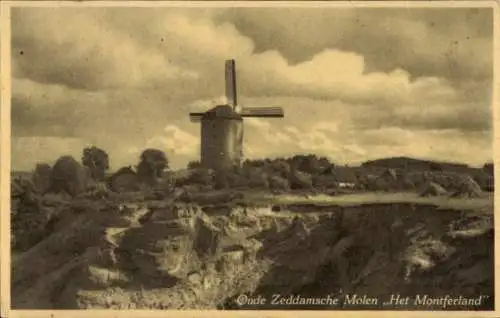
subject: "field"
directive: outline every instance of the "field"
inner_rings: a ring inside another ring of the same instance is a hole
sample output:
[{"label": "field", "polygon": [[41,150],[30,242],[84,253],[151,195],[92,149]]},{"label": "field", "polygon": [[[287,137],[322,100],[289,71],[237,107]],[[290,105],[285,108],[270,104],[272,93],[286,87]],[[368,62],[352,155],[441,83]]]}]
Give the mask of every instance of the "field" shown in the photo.
[{"label": "field", "polygon": [[245,193],[245,202],[276,204],[308,204],[328,206],[353,206],[379,204],[401,204],[434,205],[440,209],[486,210],[493,211],[493,194],[487,194],[483,197],[477,198],[461,198],[439,197],[422,197],[413,192],[400,193],[387,193],[383,192],[375,193],[355,193],[347,195],[337,196],[331,196],[322,194],[301,196],[299,195],[276,195],[259,192],[255,193]]}]

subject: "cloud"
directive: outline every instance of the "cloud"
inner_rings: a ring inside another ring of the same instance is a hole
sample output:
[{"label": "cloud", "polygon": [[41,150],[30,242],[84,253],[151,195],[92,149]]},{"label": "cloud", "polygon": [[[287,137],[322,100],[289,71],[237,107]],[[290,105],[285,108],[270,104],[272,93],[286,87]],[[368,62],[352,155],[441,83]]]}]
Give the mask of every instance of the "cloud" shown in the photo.
[{"label": "cloud", "polygon": [[400,68],[389,73],[373,72],[367,74],[363,57],[353,53],[334,50],[326,50],[315,55],[308,61],[295,65],[289,65],[285,59],[278,53],[265,53],[253,56],[254,62],[245,63],[239,68],[243,70],[240,79],[247,94],[255,96],[265,96],[271,93],[280,96],[286,96],[293,92],[294,96],[301,96],[322,99],[338,100],[350,103],[379,104],[391,106],[398,106],[402,103],[409,103],[418,99],[433,102],[454,99],[459,96],[446,80],[439,78],[421,78],[411,81],[410,74]]},{"label": "cloud", "polygon": [[[272,156],[297,152],[314,152],[331,156],[340,161],[352,161],[402,152],[442,158],[453,154],[465,160],[474,160],[458,144],[474,150],[482,160],[491,149],[491,31],[488,26],[488,12],[471,10],[448,10],[469,18],[468,22],[449,23],[450,12],[438,14],[431,10],[399,10],[393,11],[339,10],[250,9],[108,8],[69,9],[26,8],[14,10],[12,15],[13,83],[12,114],[13,137],[46,138],[46,143],[55,143],[40,152],[53,152],[68,136],[104,148],[110,153],[113,166],[137,163],[139,153],[148,146],[158,147],[168,152],[174,165],[181,166],[198,158],[200,124],[189,123],[189,111],[203,111],[224,102],[224,59],[233,58],[237,61],[239,104],[252,107],[282,106],[286,114],[284,119],[248,118],[245,122],[245,154],[255,157]],[[16,146],[16,157],[34,161],[38,158],[24,156],[22,147]],[[438,146],[426,151],[424,140],[431,144],[435,141]],[[448,24],[439,21],[436,16],[442,16]],[[457,149],[447,149],[452,142]]]},{"label": "cloud", "polygon": [[[311,153],[327,157],[339,164],[346,164],[359,163],[363,161],[391,156],[406,156],[418,158],[431,158],[449,161],[456,161],[459,157],[463,162],[473,165],[482,165],[492,157],[491,142],[491,136],[486,132],[477,132],[465,134],[457,129],[441,130],[412,130],[404,128],[387,128],[360,130],[341,129],[334,131],[326,131],[322,128],[326,123],[316,126],[299,128],[290,126],[273,130],[273,135],[269,135],[261,130],[252,130],[246,129],[245,148],[247,157],[257,158],[263,154],[269,154],[273,157],[288,156],[298,153],[306,154]],[[274,135],[281,135],[286,136],[279,143],[279,148],[272,142]],[[335,126],[336,122],[332,122],[331,126]]]},{"label": "cloud", "polygon": [[270,122],[262,119],[256,118],[246,118],[244,121],[245,126],[247,127],[249,126],[255,129],[259,130],[259,132],[267,137],[265,141],[275,144],[279,144],[285,142],[293,142],[293,140],[287,135],[275,130]]},{"label": "cloud", "polygon": [[188,133],[173,125],[169,125],[164,128],[165,134],[161,136],[156,136],[147,141],[147,147],[155,147],[160,149],[164,149],[174,155],[193,155],[197,154],[200,143],[199,140],[200,140],[198,136],[194,136]]},{"label": "cloud", "polygon": [[196,112],[203,112],[208,110],[218,105],[222,105],[227,104],[227,100],[226,96],[218,96],[218,97],[210,99],[204,99],[196,100],[189,104],[188,107],[189,111]]},{"label": "cloud", "polygon": [[[142,87],[162,87],[166,92],[176,93],[189,87],[201,95],[214,96],[217,91],[223,92],[223,61],[229,57],[238,59],[239,81],[242,94],[257,96],[294,94],[308,97],[337,99],[349,102],[394,103],[410,100],[416,97],[438,99],[454,93],[446,80],[432,77],[410,81],[411,74],[399,67],[389,72],[367,72],[364,57],[357,53],[328,48],[317,52],[308,60],[291,66],[281,52],[273,50],[255,54],[252,40],[243,35],[230,23],[216,24],[209,15],[186,14],[186,10],[169,10],[160,15],[154,15],[145,28],[149,32],[140,34],[151,42],[147,46],[137,33],[127,33],[128,29],[119,29],[115,21],[129,17],[123,10],[104,13],[95,13],[95,9],[67,9],[24,9],[14,14],[13,45],[16,51],[27,52],[15,58],[17,71],[14,76],[26,77],[43,82],[52,82],[75,87],[91,89]],[[30,54],[40,59],[56,59],[59,63],[57,68],[50,63],[30,63]],[[72,26],[63,30],[58,26],[66,24]],[[52,37],[42,37],[50,33]]]},{"label": "cloud", "polygon": [[237,8],[227,11],[218,17],[222,21],[233,23],[242,34],[252,39],[256,48],[256,53],[272,50],[279,50],[293,64],[300,64],[326,48],[335,48],[356,53],[365,56],[369,69],[386,72],[401,67],[414,76],[444,77],[451,80],[492,78],[492,55],[493,13],[492,8],[456,8],[452,9],[438,8],[431,9],[385,8],[323,8],[248,8],[244,10]]},{"label": "cloud", "polygon": [[287,156],[291,156],[297,153],[307,154],[312,153],[319,155],[328,157],[338,162],[347,162],[365,154],[363,149],[358,146],[354,140],[348,140],[348,136],[347,132],[339,132],[336,130],[324,128],[337,127],[337,122],[322,122],[308,127],[303,125],[298,126],[291,126],[287,125],[283,127],[276,126],[261,119],[252,119],[245,119],[245,156],[248,158],[258,158],[266,155],[274,157]]},{"label": "cloud", "polygon": [[34,169],[37,162],[44,162],[53,165],[58,158],[64,155],[68,155],[72,156],[78,161],[80,161],[83,148],[87,146],[86,141],[76,138],[42,137],[13,137],[12,140],[12,157],[11,157],[13,170],[30,171]]},{"label": "cloud", "polygon": [[[17,8],[13,10],[12,41],[14,60],[14,77],[29,78],[44,83],[54,83],[66,85],[73,88],[94,89],[111,88],[131,86],[151,81],[166,81],[181,78],[196,79],[198,75],[194,71],[184,70],[170,63],[167,56],[159,52],[137,45],[131,37],[114,29],[108,27],[99,19],[100,15],[95,8],[72,9],[66,8],[49,8],[39,9]],[[52,63],[46,63],[49,59],[57,62],[57,67]]]},{"label": "cloud", "polygon": [[18,79],[14,78],[12,86],[12,103],[11,101],[12,131],[13,135],[20,136],[46,136],[77,137],[80,131],[88,131],[89,120],[98,122],[102,115],[106,115],[107,110],[106,106],[108,98],[105,94],[98,92],[75,91],[59,84],[42,84],[32,80],[26,79]]}]

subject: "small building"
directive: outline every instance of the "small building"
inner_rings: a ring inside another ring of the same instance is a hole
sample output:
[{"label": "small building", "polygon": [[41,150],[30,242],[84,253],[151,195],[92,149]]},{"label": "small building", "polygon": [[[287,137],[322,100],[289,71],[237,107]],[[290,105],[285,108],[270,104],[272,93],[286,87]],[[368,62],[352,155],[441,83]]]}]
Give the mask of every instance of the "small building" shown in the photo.
[{"label": "small building", "polygon": [[356,183],[348,182],[339,182],[338,185],[339,188],[344,189],[355,189],[356,187]]}]

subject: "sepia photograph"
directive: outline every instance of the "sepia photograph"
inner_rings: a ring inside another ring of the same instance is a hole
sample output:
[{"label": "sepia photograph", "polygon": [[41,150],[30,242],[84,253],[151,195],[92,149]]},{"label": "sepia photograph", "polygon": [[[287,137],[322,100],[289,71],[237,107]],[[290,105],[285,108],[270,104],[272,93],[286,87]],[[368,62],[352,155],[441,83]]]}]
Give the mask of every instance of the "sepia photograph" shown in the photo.
[{"label": "sepia photograph", "polygon": [[9,51],[8,60],[8,96],[2,88],[2,114],[10,114],[10,128],[2,127],[2,163],[9,162],[8,175],[2,175],[2,210],[3,244],[11,257],[1,263],[9,270],[10,310],[231,310],[399,311],[495,311],[494,186],[494,1],[459,7],[443,1],[441,6],[380,5],[320,3],[210,2],[139,4],[59,1],[2,6],[2,19],[7,19]]}]

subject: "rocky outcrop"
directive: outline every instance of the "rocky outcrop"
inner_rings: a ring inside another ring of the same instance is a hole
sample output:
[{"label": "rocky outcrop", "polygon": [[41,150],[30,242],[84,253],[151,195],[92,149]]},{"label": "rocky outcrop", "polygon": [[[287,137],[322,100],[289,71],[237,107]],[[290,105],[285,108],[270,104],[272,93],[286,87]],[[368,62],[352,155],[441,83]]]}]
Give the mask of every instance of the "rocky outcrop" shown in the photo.
[{"label": "rocky outcrop", "polygon": [[464,296],[493,295],[493,233],[492,210],[443,210],[432,204],[414,203],[390,203],[342,205],[284,204],[275,207],[269,204],[260,206],[231,202],[205,205],[166,201],[139,201],[124,197],[94,201],[90,204],[72,202],[52,220],[51,231],[35,245],[12,260],[12,309],[86,308],[143,309],[200,309],[235,308],[234,298],[243,293],[250,295],[282,294],[321,295],[341,295],[340,291],[385,298],[396,290],[402,293],[419,293],[433,295],[455,294]]},{"label": "rocky outcrop", "polygon": [[448,195],[448,193],[443,187],[436,183],[432,182],[428,182],[425,186],[423,190],[421,191],[420,196],[424,197],[435,196],[444,196]]}]

